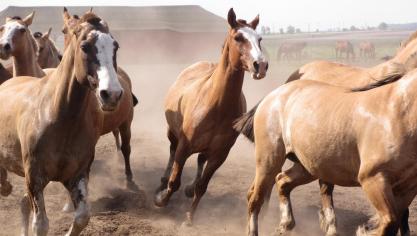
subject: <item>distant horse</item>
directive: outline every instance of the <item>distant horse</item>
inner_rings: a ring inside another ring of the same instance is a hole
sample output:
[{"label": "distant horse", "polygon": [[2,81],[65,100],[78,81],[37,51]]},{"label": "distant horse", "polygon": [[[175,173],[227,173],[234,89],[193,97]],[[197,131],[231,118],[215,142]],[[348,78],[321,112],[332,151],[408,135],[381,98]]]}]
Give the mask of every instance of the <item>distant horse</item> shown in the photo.
[{"label": "distant horse", "polygon": [[278,61],[284,59],[289,60],[294,59],[299,60],[302,58],[302,54],[304,49],[307,45],[307,43],[305,42],[285,42],[281,44],[277,52],[277,59]]},{"label": "distant horse", "polygon": [[224,45],[219,63],[199,62],[189,67],[182,72],[169,90],[165,102],[165,114],[168,125],[168,138],[171,144],[169,161],[154,200],[156,205],[162,207],[167,205],[170,198],[180,187],[183,167],[188,157],[194,153],[198,153],[198,168],[197,175],[193,183],[186,188],[186,195],[193,198],[191,208],[187,215],[186,224],[191,226],[194,213],[202,196],[206,191],[210,180],[216,171],[226,159],[231,148],[234,144],[239,134],[232,129],[233,121],[246,111],[246,102],[242,92],[242,88],[245,71],[251,72],[253,79],[259,80],[265,77],[268,68],[268,64],[262,51],[260,43],[262,39],[255,30],[259,22],[259,15],[250,24],[243,20],[236,20],[235,12],[231,8],[228,13],[228,23],[230,27]]},{"label": "distant horse", "polygon": [[[30,212],[34,212],[32,227],[34,235],[47,235],[49,227],[48,219],[46,214],[43,190],[50,181],[57,181],[63,184],[70,193],[76,209],[75,217],[67,235],[79,235],[87,225],[90,217],[89,206],[87,199],[89,174],[94,157],[96,143],[100,135],[100,127],[104,118],[98,113],[91,112],[92,108],[110,111],[118,108],[123,90],[116,75],[116,55],[118,44],[109,33],[105,22],[90,12],[82,17],[79,26],[71,32],[71,39],[62,61],[56,70],[42,78],[28,77],[18,77],[7,81],[0,86],[0,144],[2,148],[0,152],[0,166],[25,178],[26,189],[27,193],[21,201],[22,225],[22,235],[28,235],[28,231]],[[15,49],[15,44],[9,44],[9,47],[0,47],[1,52]],[[13,24],[20,32],[24,32],[17,24]],[[24,20],[18,20],[19,24],[24,24]]]},{"label": "distant horse", "polygon": [[366,41],[365,42],[361,42],[359,45],[360,57],[362,58],[375,59],[376,56],[375,51],[375,46],[372,42]]},{"label": "distant horse", "polygon": [[[408,217],[408,208],[417,193],[417,165],[416,161],[417,151],[415,144],[417,140],[417,68],[402,77],[393,76],[370,84],[366,86],[349,90],[345,88],[311,80],[299,80],[283,85],[265,97],[254,112],[244,119],[252,120],[249,127],[242,129],[254,136],[256,159],[256,175],[248,196],[248,235],[258,235],[258,227],[257,218],[265,197],[271,185],[276,183],[280,200],[281,220],[278,230],[282,234],[293,228],[295,224],[290,197],[291,191],[297,186],[306,184],[314,180],[319,179],[327,183],[343,186],[361,186],[367,197],[378,213],[376,221],[366,227],[360,227],[356,235],[376,235],[387,236],[396,235],[399,228]],[[279,174],[286,158],[298,160],[298,164]],[[335,231],[328,231],[326,235],[336,235]],[[324,211],[325,218],[334,214]],[[411,235],[405,232],[401,229],[402,235]]]},{"label": "distant horse", "polygon": [[35,32],[33,35],[36,41],[38,47],[37,56],[37,61],[40,67],[44,69],[45,68],[54,68],[58,66],[62,57],[61,53],[59,51],[55,45],[55,43],[50,39],[50,35],[52,28],[48,28],[50,29],[45,33],[43,34],[40,32]]},{"label": "distant horse", "polygon": [[346,58],[348,61],[351,57],[351,59],[355,59],[355,54],[353,45],[350,41],[344,40],[342,41],[337,41],[336,43],[335,50],[336,58],[342,58],[344,53],[346,54]]}]

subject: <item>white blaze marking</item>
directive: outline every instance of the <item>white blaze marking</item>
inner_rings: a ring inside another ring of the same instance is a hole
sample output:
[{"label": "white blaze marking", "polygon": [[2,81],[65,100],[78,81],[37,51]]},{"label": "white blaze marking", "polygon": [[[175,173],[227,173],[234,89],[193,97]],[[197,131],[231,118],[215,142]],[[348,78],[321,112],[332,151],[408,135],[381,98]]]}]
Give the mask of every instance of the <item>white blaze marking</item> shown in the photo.
[{"label": "white blaze marking", "polygon": [[259,41],[260,37],[257,33],[256,31],[249,27],[244,27],[238,30],[238,32],[239,32],[249,41],[251,45],[251,49],[250,53],[253,58],[254,61],[257,61],[264,60],[264,57],[261,49],[259,45]]},{"label": "white blaze marking", "polygon": [[21,24],[16,21],[10,21],[4,25],[3,34],[1,38],[0,39],[0,43],[4,45],[7,43],[11,46],[12,50],[14,46],[12,42],[13,37],[16,31],[25,28],[25,26]]},{"label": "white blaze marking", "polygon": [[90,33],[96,34],[97,40],[95,45],[97,49],[97,58],[100,64],[99,69],[98,67],[97,73],[99,81],[99,85],[98,87],[99,91],[104,90],[115,92],[123,90],[118,79],[117,74],[115,70],[113,62],[114,47],[114,40],[109,34],[98,31],[93,31]]}]

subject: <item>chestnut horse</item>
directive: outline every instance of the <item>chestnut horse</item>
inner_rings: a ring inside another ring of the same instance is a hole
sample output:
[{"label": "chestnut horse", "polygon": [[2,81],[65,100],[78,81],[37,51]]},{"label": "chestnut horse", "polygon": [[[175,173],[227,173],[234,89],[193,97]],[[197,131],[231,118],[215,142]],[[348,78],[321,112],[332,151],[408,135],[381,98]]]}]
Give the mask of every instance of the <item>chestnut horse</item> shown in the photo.
[{"label": "chestnut horse", "polygon": [[350,58],[355,59],[355,54],[353,44],[349,41],[345,40],[341,40],[336,42],[335,50],[336,58],[342,58],[342,54],[345,53],[346,55],[346,59],[349,60]]},{"label": "chestnut horse", "polygon": [[277,59],[278,61],[284,58],[288,59],[286,60],[294,59],[298,60],[302,59],[302,53],[307,44],[306,42],[285,42],[281,44],[277,52]]},{"label": "chestnut horse", "polygon": [[360,57],[362,58],[375,59],[375,46],[372,42],[366,41],[359,43],[359,45]]},{"label": "chestnut horse", "polygon": [[231,8],[228,13],[228,21],[230,28],[224,44],[223,50],[218,64],[206,62],[200,62],[193,65],[184,70],[169,90],[165,102],[165,113],[168,125],[168,138],[171,144],[169,161],[164,175],[161,179],[161,185],[158,189],[154,201],[157,206],[161,207],[166,206],[173,193],[179,189],[183,167],[188,157],[194,153],[199,153],[197,177],[189,187],[187,196],[194,198],[185,223],[191,226],[194,213],[201,198],[207,190],[208,183],[215,172],[225,160],[238,135],[232,126],[233,121],[244,113],[246,109],[246,102],[242,92],[242,88],[245,71],[251,72],[253,78],[258,80],[265,77],[268,65],[260,45],[261,38],[255,30],[259,22],[259,15],[250,24],[243,20],[236,20],[235,12]]},{"label": "chestnut horse", "polygon": [[[134,113],[134,106],[139,102],[132,92],[131,80],[125,71],[118,67],[116,73],[124,91],[122,95],[120,107],[114,111],[104,113],[104,122],[100,134],[103,135],[112,132],[115,138],[117,150],[122,152],[125,163],[125,171],[127,187],[133,190],[137,190],[138,187],[133,180],[133,176],[130,164],[130,156],[131,148],[130,144],[131,134],[131,125]],[[64,6],[63,19],[64,24],[62,32],[64,33],[64,42],[65,48],[68,47],[71,38],[70,31],[78,25],[80,18],[76,15],[71,16],[66,8]],[[68,204],[64,209],[68,210]],[[90,13],[93,11],[90,8]],[[121,143],[119,138],[120,133]]]},{"label": "chestnut horse", "polygon": [[116,74],[116,53],[118,46],[116,41],[111,37],[106,26],[100,18],[90,13],[82,17],[80,26],[73,30],[70,45],[66,50],[62,61],[56,70],[40,79],[33,77],[17,77],[4,83],[0,88],[0,122],[2,130],[0,134],[0,143],[2,147],[0,154],[0,166],[25,178],[27,193],[21,203],[23,217],[22,222],[22,235],[27,235],[30,211],[34,212],[32,228],[35,235],[48,235],[48,220],[46,214],[43,193],[44,187],[51,181],[61,182],[69,191],[76,209],[75,218],[67,235],[79,235],[82,230],[88,223],[90,214],[87,199],[88,182],[90,166],[94,158],[95,146],[100,134],[100,128],[103,118],[100,113],[92,112],[91,106],[97,109],[112,110],[117,108],[123,91]]},{"label": "chestnut horse", "polygon": [[30,31],[28,26],[31,25],[34,17],[34,12],[23,19],[17,16],[13,17],[6,17],[6,24],[0,27],[0,31],[2,35],[0,39],[0,59],[6,60],[13,56],[13,77],[26,75],[28,76],[41,77],[45,75],[44,71],[42,69],[38,64],[36,55],[37,49],[37,44]]},{"label": "chestnut horse", "polygon": [[59,51],[55,45],[55,43],[50,39],[50,35],[52,28],[49,28],[49,30],[43,34],[40,32],[35,32],[33,35],[36,41],[38,47],[37,56],[37,61],[40,67],[44,69],[45,68],[54,68],[58,66],[62,57],[61,53]]},{"label": "chestnut horse", "polygon": [[[415,161],[417,136],[417,68],[402,77],[389,78],[373,83],[365,87],[350,90],[318,81],[304,80],[295,81],[284,85],[269,94],[259,105],[256,111],[252,116],[256,159],[256,175],[253,187],[249,192],[248,208],[249,220],[248,225],[249,235],[258,235],[257,216],[269,187],[275,180],[280,198],[281,220],[279,229],[282,234],[294,226],[289,192],[297,186],[305,184],[317,179],[343,186],[361,186],[369,200],[377,210],[378,218],[375,225],[371,225],[366,228],[359,228],[356,235],[396,235],[402,220],[408,213],[408,207],[417,193],[417,165]],[[297,159],[301,164],[277,175],[280,171],[286,158]]]}]

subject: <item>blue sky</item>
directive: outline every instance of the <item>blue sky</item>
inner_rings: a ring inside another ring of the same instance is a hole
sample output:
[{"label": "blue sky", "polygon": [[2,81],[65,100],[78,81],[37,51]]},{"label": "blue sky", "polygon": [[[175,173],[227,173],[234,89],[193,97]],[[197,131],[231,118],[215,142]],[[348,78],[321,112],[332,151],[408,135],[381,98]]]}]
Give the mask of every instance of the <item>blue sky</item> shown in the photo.
[{"label": "blue sky", "polygon": [[[263,0],[239,1],[233,0],[229,1],[219,0],[180,0],[176,1],[162,0],[147,0],[143,1],[131,0],[96,0],[89,2],[98,5],[115,5],[138,6],[167,5],[200,5],[206,9],[218,15],[225,17],[229,8],[234,7],[238,17],[246,19],[251,19],[259,13],[261,18],[261,24],[271,26],[277,30],[290,24],[298,28],[305,30],[309,29],[314,30],[317,28],[321,29],[350,27],[352,24],[359,27],[374,26],[383,21],[390,23],[402,23],[417,22],[417,0],[398,0],[394,1],[390,0],[293,0],[289,1],[275,0]],[[0,9],[3,9],[9,5],[22,6],[46,6],[50,5],[61,6],[76,6],[85,5],[90,1],[80,0],[14,0],[0,0]]]}]

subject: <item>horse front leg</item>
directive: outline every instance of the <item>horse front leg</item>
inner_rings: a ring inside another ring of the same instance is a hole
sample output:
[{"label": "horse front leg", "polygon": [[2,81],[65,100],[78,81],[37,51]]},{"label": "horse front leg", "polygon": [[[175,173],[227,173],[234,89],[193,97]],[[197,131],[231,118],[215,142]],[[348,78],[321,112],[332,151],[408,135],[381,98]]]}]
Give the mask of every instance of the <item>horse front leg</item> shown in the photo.
[{"label": "horse front leg", "polygon": [[70,229],[66,235],[69,236],[79,235],[83,229],[87,226],[90,218],[90,208],[87,200],[88,192],[88,176],[84,176],[75,181],[70,181],[70,183],[66,183],[65,186],[68,190],[70,194],[74,207],[75,207],[74,220],[70,228]]},{"label": "horse front leg", "polygon": [[0,195],[5,196],[5,197],[11,194],[13,188],[9,181],[7,179],[8,177],[7,170],[1,167],[0,168]]}]

